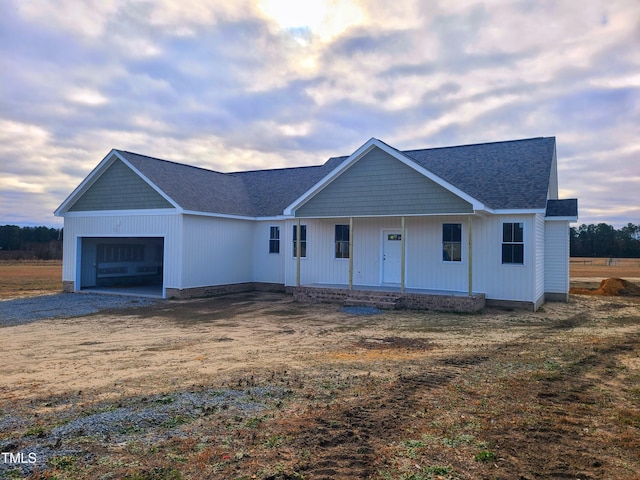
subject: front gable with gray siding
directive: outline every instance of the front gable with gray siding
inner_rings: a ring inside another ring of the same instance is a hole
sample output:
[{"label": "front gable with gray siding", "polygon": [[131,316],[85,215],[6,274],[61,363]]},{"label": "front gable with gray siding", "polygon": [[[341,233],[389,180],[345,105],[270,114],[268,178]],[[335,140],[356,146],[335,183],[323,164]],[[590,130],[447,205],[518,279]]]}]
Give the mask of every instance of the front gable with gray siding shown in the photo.
[{"label": "front gable with gray siding", "polygon": [[120,160],[115,160],[88,188],[67,210],[72,212],[87,211],[92,211],[150,209],[160,209],[173,208],[173,206],[137,174]]},{"label": "front gable with gray siding", "polygon": [[319,192],[295,210],[295,217],[326,217],[428,215],[439,214],[468,214],[473,212],[472,205],[379,148],[375,147],[334,179]]}]

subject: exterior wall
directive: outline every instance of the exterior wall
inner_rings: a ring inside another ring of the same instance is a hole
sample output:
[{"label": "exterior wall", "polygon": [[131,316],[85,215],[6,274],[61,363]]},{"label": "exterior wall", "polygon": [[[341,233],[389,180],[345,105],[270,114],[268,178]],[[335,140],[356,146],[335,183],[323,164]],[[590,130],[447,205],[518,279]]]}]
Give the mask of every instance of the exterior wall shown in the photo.
[{"label": "exterior wall", "polygon": [[[535,215],[529,215],[498,215],[478,218],[474,216],[473,225],[473,290],[485,293],[487,300],[506,300],[520,302],[536,302],[535,293],[536,252],[535,243],[536,238]],[[524,222],[524,265],[502,264],[502,226],[504,222]]]},{"label": "exterior wall", "polygon": [[184,215],[183,226],[183,243],[181,252],[182,268],[181,282],[179,288],[189,288],[253,282],[253,254],[254,222],[251,221],[190,215]]},{"label": "exterior wall", "polygon": [[80,239],[84,237],[164,237],[164,283],[165,287],[179,288],[180,284],[181,259],[180,254],[182,249],[181,230],[181,215],[148,215],[115,215],[76,217],[65,217],[64,222],[63,259],[63,284],[69,286],[69,281],[74,283],[75,289],[79,289],[79,285],[80,267],[78,252],[80,245]]},{"label": "exterior wall", "polygon": [[358,160],[306,203],[297,209],[296,217],[327,217],[352,216],[432,214],[447,213],[472,213],[472,208],[470,204],[380,149],[376,147]]},{"label": "exterior wall", "polygon": [[538,213],[535,217],[535,265],[536,269],[535,274],[535,296],[536,306],[540,306],[544,303],[545,285],[545,225],[544,216]]},{"label": "exterior wall", "polygon": [[545,231],[545,296],[558,300],[567,301],[569,289],[569,222],[565,221],[547,221]]},{"label": "exterior wall", "polygon": [[[286,246],[285,233],[286,225],[284,221],[256,221],[254,228],[253,255],[254,260],[253,273],[253,281],[263,283],[275,283],[284,284],[284,268],[286,253]],[[276,254],[269,253],[270,226],[280,226],[280,253]]]},{"label": "exterior wall", "polygon": [[173,208],[173,206],[141,178],[120,160],[116,160],[88,189],[71,207],[69,211],[94,211],[117,210],[150,209]]}]

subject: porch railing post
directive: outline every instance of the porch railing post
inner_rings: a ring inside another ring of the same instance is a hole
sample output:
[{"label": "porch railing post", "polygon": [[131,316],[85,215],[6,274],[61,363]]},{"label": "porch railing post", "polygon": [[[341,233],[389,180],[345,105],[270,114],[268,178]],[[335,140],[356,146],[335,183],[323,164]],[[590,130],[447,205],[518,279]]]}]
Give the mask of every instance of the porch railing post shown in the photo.
[{"label": "porch railing post", "polygon": [[405,287],[405,263],[406,247],[405,222],[405,218],[403,215],[401,218],[401,292],[404,293]]},{"label": "porch railing post", "polygon": [[472,258],[473,246],[472,218],[471,214],[468,218],[468,296],[471,297],[473,293],[473,280],[472,282],[473,268],[472,266],[473,262],[473,256]]},{"label": "porch railing post", "polygon": [[353,286],[353,217],[350,217],[349,222],[349,290],[352,290]]}]

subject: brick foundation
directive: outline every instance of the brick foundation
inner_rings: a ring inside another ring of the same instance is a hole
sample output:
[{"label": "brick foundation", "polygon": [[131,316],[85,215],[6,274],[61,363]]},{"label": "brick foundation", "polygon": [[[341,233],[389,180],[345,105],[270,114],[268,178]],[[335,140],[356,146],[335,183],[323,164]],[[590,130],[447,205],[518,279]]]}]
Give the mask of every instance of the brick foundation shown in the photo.
[{"label": "brick foundation", "polygon": [[191,298],[216,296],[235,293],[258,291],[285,292],[284,285],[278,284],[251,282],[234,284],[181,289],[166,288],[166,298],[182,299]]},{"label": "brick foundation", "polygon": [[74,288],[74,281],[62,281],[62,288],[63,292],[72,293],[75,291]]},{"label": "brick foundation", "polygon": [[469,313],[482,311],[485,306],[485,294],[476,294],[472,296],[422,293],[409,293],[363,290],[351,290],[339,288],[311,287],[301,287],[288,287],[287,291],[292,293],[295,300],[306,303],[339,303],[347,305],[368,306],[386,309],[406,309],[462,312]]}]

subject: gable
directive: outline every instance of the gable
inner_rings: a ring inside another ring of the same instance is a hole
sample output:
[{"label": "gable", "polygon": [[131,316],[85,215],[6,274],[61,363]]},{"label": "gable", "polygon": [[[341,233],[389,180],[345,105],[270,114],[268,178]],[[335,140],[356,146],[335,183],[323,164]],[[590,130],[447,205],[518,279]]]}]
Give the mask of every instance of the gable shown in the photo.
[{"label": "gable", "polygon": [[473,209],[471,204],[395,158],[378,147],[374,147],[367,153],[327,185],[319,192],[296,209],[295,216],[300,217],[348,216],[417,215],[461,213],[472,213]]},{"label": "gable", "polygon": [[96,180],[74,203],[68,210],[73,211],[135,210],[140,209],[157,209],[174,208],[171,204],[130,168],[120,160],[116,160]]}]

